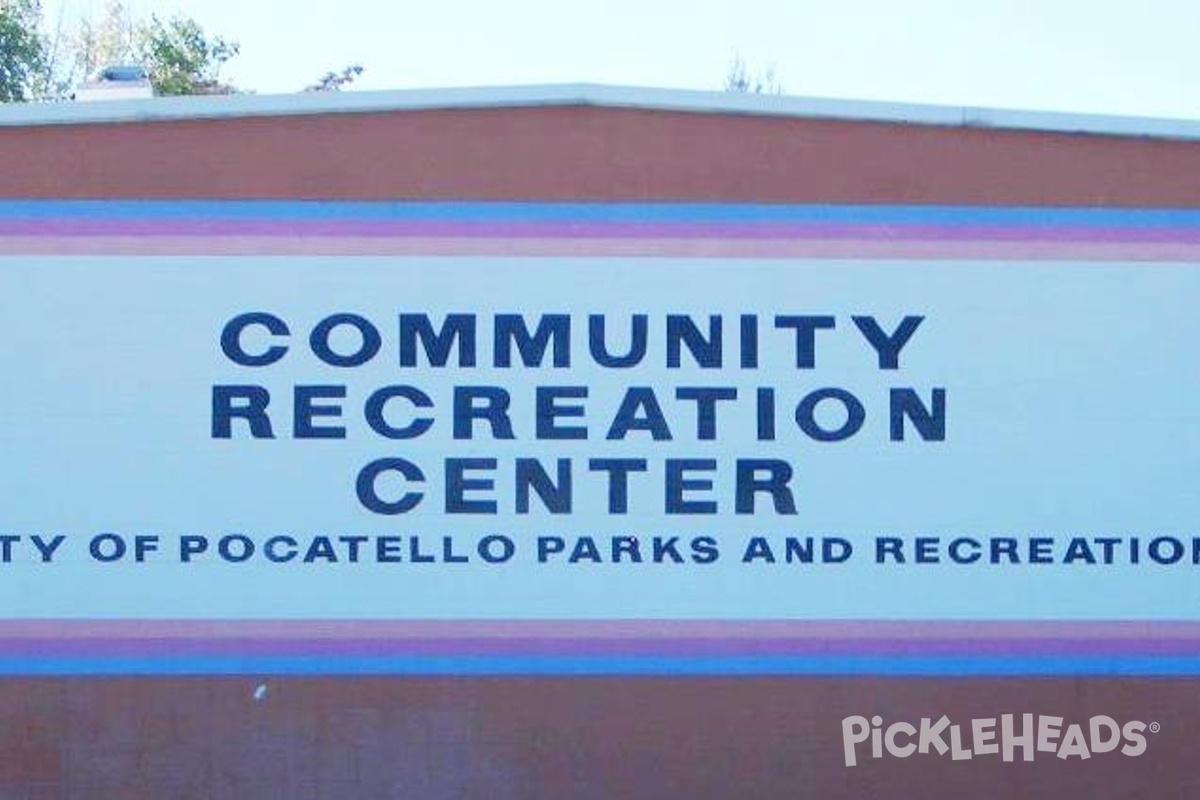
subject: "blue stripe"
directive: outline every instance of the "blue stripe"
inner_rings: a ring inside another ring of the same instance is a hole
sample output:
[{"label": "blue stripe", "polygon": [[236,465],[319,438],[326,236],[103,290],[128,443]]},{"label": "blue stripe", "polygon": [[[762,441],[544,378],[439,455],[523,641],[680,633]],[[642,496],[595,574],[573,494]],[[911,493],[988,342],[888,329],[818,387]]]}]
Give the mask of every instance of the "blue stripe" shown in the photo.
[{"label": "blue stripe", "polygon": [[327,656],[241,657],[0,658],[0,676],[165,675],[290,675],[603,676],[914,676],[968,677],[979,676],[1200,676],[1200,656],[1079,657],[1075,656],[1024,657],[1018,656],[985,657],[805,656],[683,657],[659,656],[537,657],[516,656],[460,657],[392,656],[383,657]]},{"label": "blue stripe", "polygon": [[0,219],[46,220],[77,218],[104,220],[148,219],[153,220],[272,220],[407,221],[552,222],[640,222],[644,223],[767,222],[890,224],[990,224],[1036,226],[1076,225],[1085,226],[1190,227],[1200,225],[1200,209],[1150,209],[927,206],[793,205],[686,203],[543,203],[475,202],[225,201],[151,201],[125,200],[101,201],[4,200],[0,202]]}]

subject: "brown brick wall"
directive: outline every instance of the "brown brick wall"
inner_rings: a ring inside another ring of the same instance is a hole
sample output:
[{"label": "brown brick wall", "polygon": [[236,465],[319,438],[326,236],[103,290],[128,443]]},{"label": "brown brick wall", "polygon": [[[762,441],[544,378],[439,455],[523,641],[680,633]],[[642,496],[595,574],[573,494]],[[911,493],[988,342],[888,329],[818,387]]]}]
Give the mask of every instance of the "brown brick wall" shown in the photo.
[{"label": "brown brick wall", "polygon": [[[1200,796],[1193,753],[1200,731],[1200,680],[1031,679],[589,678],[294,678],[266,679],[266,698],[253,699],[260,678],[0,679],[0,800],[364,800],[378,798],[529,800],[888,798],[1186,798]],[[1200,143],[1110,137],[610,109],[548,108],[404,113],[0,129],[0,198],[240,198],[629,200],[1200,207]],[[879,713],[891,719],[947,714],[960,720],[1009,712],[1055,714],[1082,722],[1095,713],[1162,724],[1139,759],[1108,754],[1083,762],[1046,758],[1006,765],[994,757],[961,763],[927,756],[843,766],[839,722],[846,715]]]},{"label": "brown brick wall", "polygon": [[1194,207],[1200,204],[1200,142],[1105,136],[605,108],[563,108],[436,110],[361,114],[0,128],[0,197],[242,198],[602,200],[652,200],[823,203],[876,203]]},{"label": "brown brick wall", "polygon": [[[1200,794],[1193,753],[1200,731],[1200,680],[1090,679],[650,678],[195,678],[33,679],[0,681],[0,796],[8,800],[200,800],[380,798],[518,800],[637,798],[827,800],[874,797],[917,798],[1187,798]],[[962,763],[931,755],[870,760],[850,769],[843,764],[839,721],[847,715],[880,713],[889,721],[947,714],[957,722],[1021,712],[1055,715],[1083,723],[1094,713],[1161,724],[1161,732],[1148,735],[1147,753],[1133,759],[1114,752],[1065,761],[1041,752],[1032,764],[983,755]],[[267,685],[266,697],[254,699],[259,684]]]}]

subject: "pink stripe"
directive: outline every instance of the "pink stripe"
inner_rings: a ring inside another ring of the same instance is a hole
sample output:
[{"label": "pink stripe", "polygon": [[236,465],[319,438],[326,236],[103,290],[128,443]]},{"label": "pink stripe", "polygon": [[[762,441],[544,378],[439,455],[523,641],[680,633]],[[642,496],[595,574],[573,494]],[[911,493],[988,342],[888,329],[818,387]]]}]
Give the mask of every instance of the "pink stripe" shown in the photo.
[{"label": "pink stripe", "polygon": [[29,220],[0,220],[0,236],[35,237],[109,236],[330,237],[537,239],[573,238],[596,239],[804,239],[998,241],[1200,243],[1200,229],[1194,227],[1046,225],[989,225],[871,224],[796,222],[631,223],[627,222],[522,222],[375,220],[208,220],[198,219],[120,220],[75,219]]},{"label": "pink stripe", "polygon": [[1011,242],[991,241],[949,242],[901,240],[889,241],[847,240],[620,239],[464,239],[357,237],[115,237],[0,237],[0,255],[79,255],[236,256],[240,255],[317,256],[441,256],[620,257],[907,259],[938,260],[960,259],[986,260],[1200,261],[1200,243]]}]

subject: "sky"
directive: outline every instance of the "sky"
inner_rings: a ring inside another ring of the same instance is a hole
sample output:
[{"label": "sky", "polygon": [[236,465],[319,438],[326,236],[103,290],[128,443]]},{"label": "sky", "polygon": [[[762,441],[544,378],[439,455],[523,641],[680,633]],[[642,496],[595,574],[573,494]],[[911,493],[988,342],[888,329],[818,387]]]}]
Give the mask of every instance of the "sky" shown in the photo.
[{"label": "sky", "polygon": [[[1192,0],[832,0],[423,0],[128,0],[136,16],[183,14],[196,18],[209,32],[239,41],[242,50],[222,74],[237,87],[265,94],[296,91],[328,72],[356,62],[365,68],[354,89],[365,90],[586,82],[682,89],[721,90],[732,63],[739,56],[753,73],[771,67],[787,95],[1192,119],[1200,119],[1200,2]],[[42,0],[48,19],[66,22],[99,12],[104,0]]]}]

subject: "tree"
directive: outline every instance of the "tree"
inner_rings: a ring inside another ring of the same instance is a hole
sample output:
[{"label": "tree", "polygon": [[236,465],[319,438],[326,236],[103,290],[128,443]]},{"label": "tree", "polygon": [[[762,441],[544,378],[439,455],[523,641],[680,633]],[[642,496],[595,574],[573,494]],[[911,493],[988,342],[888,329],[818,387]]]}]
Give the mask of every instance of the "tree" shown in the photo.
[{"label": "tree", "polygon": [[[220,79],[222,66],[240,52],[238,42],[207,32],[197,20],[182,15],[164,18],[154,15],[147,22],[136,19],[121,0],[106,0],[98,16],[82,19],[75,25],[64,25],[61,15],[48,34],[42,33],[42,0],[0,0],[0,102],[35,100],[61,100],[72,96],[75,87],[108,66],[139,66],[145,70],[156,95],[232,94],[239,90]],[[353,82],[363,71],[362,65],[352,64],[339,71],[328,72],[305,91],[338,91]]]},{"label": "tree", "polygon": [[60,21],[50,37],[38,33],[42,22],[40,0],[0,0],[0,101],[68,98],[77,85],[107,66],[136,64],[144,67],[157,95],[205,94],[227,94],[236,90],[219,79],[220,68],[239,51],[237,43],[207,33],[195,19],[179,16],[164,20],[153,15],[148,22],[138,22],[120,0],[106,0],[99,16],[80,20],[77,26],[65,28]]},{"label": "tree", "polygon": [[45,45],[38,31],[41,17],[41,10],[39,0],[0,0],[0,102],[17,102],[29,99],[35,92],[45,67]]},{"label": "tree", "polygon": [[222,65],[238,53],[239,44],[217,36],[210,36],[195,19],[177,16],[165,21],[153,15],[150,21],[137,29],[138,49],[157,96],[228,94],[236,91],[233,87],[221,81],[219,75]]},{"label": "tree", "polygon": [[81,19],[78,29],[70,37],[69,48],[73,53],[72,76],[76,78],[90,76],[103,67],[116,64],[124,64],[137,60],[138,30],[131,14],[119,0],[107,0],[98,21],[91,19]]},{"label": "tree", "polygon": [[353,82],[363,71],[363,66],[356,64],[348,66],[339,72],[328,72],[315,83],[306,87],[304,92],[322,92],[339,91],[345,86]]},{"label": "tree", "polygon": [[769,63],[763,70],[750,70],[745,61],[740,55],[735,55],[726,77],[724,91],[739,93],[764,94],[780,95],[784,93],[784,88],[781,82],[777,78],[774,65]]}]

